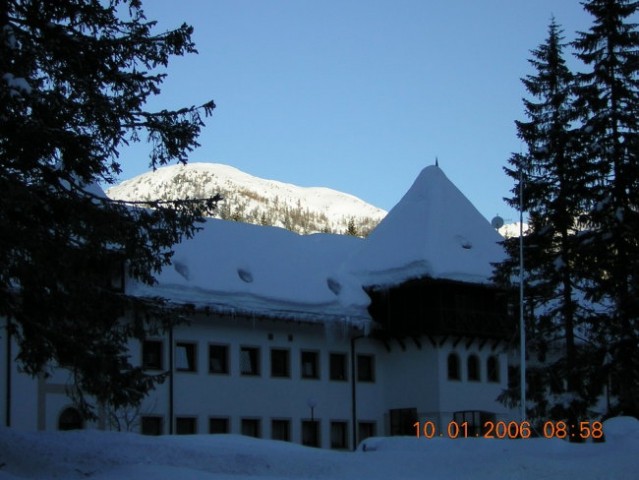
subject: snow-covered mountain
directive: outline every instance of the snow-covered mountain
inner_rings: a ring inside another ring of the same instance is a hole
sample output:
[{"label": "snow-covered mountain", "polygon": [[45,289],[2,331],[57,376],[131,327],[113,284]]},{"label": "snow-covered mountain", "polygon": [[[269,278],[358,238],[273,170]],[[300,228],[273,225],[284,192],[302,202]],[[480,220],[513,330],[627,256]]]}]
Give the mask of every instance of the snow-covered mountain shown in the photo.
[{"label": "snow-covered mountain", "polygon": [[388,212],[371,205],[352,195],[322,187],[301,187],[291,184],[255,177],[228,165],[209,163],[193,163],[186,165],[168,166],[135,177],[107,190],[107,194],[110,198],[127,201],[168,200],[212,197],[219,192],[224,198],[212,216],[250,223],[279,226],[301,233],[323,232],[344,233],[348,232],[366,236]]}]

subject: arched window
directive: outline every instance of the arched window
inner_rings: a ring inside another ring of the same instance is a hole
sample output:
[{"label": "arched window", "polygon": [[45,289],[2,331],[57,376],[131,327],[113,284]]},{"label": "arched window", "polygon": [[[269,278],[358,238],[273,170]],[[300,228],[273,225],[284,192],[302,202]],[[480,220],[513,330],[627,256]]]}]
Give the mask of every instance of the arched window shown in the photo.
[{"label": "arched window", "polygon": [[460,367],[459,356],[455,353],[450,353],[448,357],[447,363],[448,377],[449,380],[460,380],[461,377],[460,372]]},{"label": "arched window", "polygon": [[496,356],[492,355],[487,359],[487,373],[489,382],[499,383],[500,379],[499,362]]},{"label": "arched window", "polygon": [[480,381],[480,364],[477,355],[473,354],[468,357],[467,362],[468,381]]},{"label": "arched window", "polygon": [[83,429],[84,423],[82,417],[77,409],[73,407],[68,407],[60,414],[58,422],[58,430],[70,430]]}]

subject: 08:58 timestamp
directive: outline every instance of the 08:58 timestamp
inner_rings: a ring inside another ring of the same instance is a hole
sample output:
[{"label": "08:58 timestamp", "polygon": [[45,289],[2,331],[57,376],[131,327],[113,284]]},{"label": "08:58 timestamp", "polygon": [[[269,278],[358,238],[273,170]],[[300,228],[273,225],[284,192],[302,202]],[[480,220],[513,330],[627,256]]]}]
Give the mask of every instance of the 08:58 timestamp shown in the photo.
[{"label": "08:58 timestamp", "polygon": [[[446,434],[447,438],[462,438],[475,437],[505,439],[513,439],[517,438],[526,439],[533,436],[533,430],[529,421],[518,422],[514,421],[507,422],[503,421],[485,421],[481,433],[477,433],[475,428],[470,426],[469,422],[460,422],[452,421],[448,423],[445,431],[438,431],[435,422],[431,421],[417,422],[413,424],[417,438],[423,437],[428,439]],[[557,438],[562,439],[569,438],[592,439],[597,440],[603,438],[603,424],[599,421],[581,421],[577,424],[568,425],[565,421],[546,421],[538,435],[545,438]]]}]

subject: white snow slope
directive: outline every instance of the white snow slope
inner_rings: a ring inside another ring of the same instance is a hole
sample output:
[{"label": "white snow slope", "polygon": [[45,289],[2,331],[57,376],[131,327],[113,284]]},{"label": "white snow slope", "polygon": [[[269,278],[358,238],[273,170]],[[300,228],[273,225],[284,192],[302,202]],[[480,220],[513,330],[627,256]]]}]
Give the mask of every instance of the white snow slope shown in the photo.
[{"label": "white snow slope", "polygon": [[[256,177],[227,165],[212,163],[190,163],[186,166],[182,165],[162,167],[153,172],[147,172],[108,189],[107,196],[119,200],[138,201],[164,199],[196,198],[211,197],[220,192],[227,197],[230,217],[241,207],[243,217],[249,217],[253,211],[254,223],[259,223],[262,214],[269,214],[268,209],[277,208],[302,209],[306,217],[323,215],[327,218],[329,228],[336,233],[343,233],[350,219],[378,221],[385,217],[386,211],[373,206],[354,196],[324,187],[300,187],[292,184]],[[274,219],[273,226],[287,227],[281,221]],[[303,231],[299,233],[311,233],[311,231]]]},{"label": "white snow slope", "polygon": [[234,435],[208,435],[145,437],[136,434],[92,431],[24,433],[0,426],[0,480],[36,479],[157,480],[178,479],[182,480],[313,479],[334,480],[345,479],[385,480],[394,479],[466,479],[481,480],[506,479],[529,480],[549,479],[610,480],[637,480],[639,473],[639,420],[621,416],[605,423],[606,443],[573,444],[555,439],[502,440],[395,437],[366,439],[367,451],[342,452],[314,449],[284,442],[256,439]]}]

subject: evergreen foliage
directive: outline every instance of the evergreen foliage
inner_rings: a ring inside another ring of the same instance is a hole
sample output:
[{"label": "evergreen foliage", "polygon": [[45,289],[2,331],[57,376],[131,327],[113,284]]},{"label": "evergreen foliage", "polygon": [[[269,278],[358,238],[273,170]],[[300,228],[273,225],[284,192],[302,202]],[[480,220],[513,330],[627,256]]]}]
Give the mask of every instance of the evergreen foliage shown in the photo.
[{"label": "evergreen foliage", "polygon": [[128,143],[149,139],[151,168],[177,161],[185,164],[203,124],[202,117],[211,113],[215,105],[211,101],[199,107],[154,112],[143,109],[148,97],[158,94],[170,56],[196,52],[191,36],[192,28],[187,25],[159,34],[153,32],[154,23],[146,20],[139,1],[60,0],[55,2],[31,0],[5,0],[0,3],[0,259],[0,316],[8,320],[8,330],[20,347],[17,359],[25,371],[36,376],[62,366],[72,373],[69,388],[87,417],[95,414],[94,403],[107,404],[115,408],[137,404],[162,376],[152,376],[131,364],[127,351],[127,341],[166,329],[180,317],[160,299],[146,300],[127,296],[120,287],[123,267],[133,280],[153,284],[154,274],[170,262],[172,245],[196,232],[203,213],[214,207],[216,200],[173,202],[151,202],[149,210],[106,199],[94,186],[96,182],[113,183],[121,170],[117,152]]},{"label": "evergreen foliage", "polygon": [[[524,239],[527,338],[529,342],[528,386],[529,416],[541,419],[565,419],[572,423],[579,418],[587,418],[603,391],[609,398],[607,415],[623,414],[639,416],[639,278],[639,166],[638,162],[639,66],[639,32],[629,20],[639,9],[639,3],[626,0],[590,0],[582,5],[595,18],[590,31],[579,33],[572,45],[585,68],[585,73],[571,73],[564,62],[561,32],[553,19],[546,42],[533,52],[532,64],[537,72],[522,80],[533,100],[524,100],[527,122],[517,122],[518,135],[526,144],[526,153],[512,155],[506,172],[514,181],[513,196],[506,201],[519,209],[519,182],[523,178],[523,208],[528,213],[530,228]],[[504,241],[509,257],[495,272],[495,280],[506,285],[518,273],[518,238]],[[502,398],[509,403],[518,396],[512,387]]]},{"label": "evergreen foliage", "polygon": [[587,299],[606,303],[610,307],[591,319],[591,334],[599,352],[599,359],[609,356],[608,373],[617,389],[614,393],[611,414],[639,415],[639,288],[639,32],[632,20],[639,11],[639,2],[624,0],[591,0],[583,4],[594,20],[591,30],[580,33],[574,43],[578,57],[588,68],[587,72],[576,75],[576,105],[580,115],[581,130],[585,139],[584,152],[597,173],[597,178],[591,184],[590,207],[587,211],[588,227],[585,231],[584,274],[588,281]]},{"label": "evergreen foliage", "polygon": [[[537,354],[529,363],[527,387],[529,418],[544,419],[582,418],[592,400],[584,390],[578,370],[575,330],[582,320],[582,313],[579,307],[579,283],[574,270],[579,249],[579,217],[584,208],[584,188],[589,182],[589,168],[580,152],[579,136],[574,127],[576,117],[572,104],[573,76],[567,67],[563,53],[565,46],[560,28],[553,19],[545,42],[532,52],[533,58],[529,60],[536,73],[521,79],[533,100],[523,100],[528,121],[516,121],[518,135],[526,145],[526,152],[512,156],[505,171],[514,181],[513,196],[506,201],[513,207],[519,208],[521,187],[523,208],[529,214],[529,229],[524,239],[528,348]],[[507,283],[512,275],[519,275],[519,238],[510,238],[505,243],[509,256],[498,272],[500,282]],[[546,356],[549,349],[554,355]]]}]

